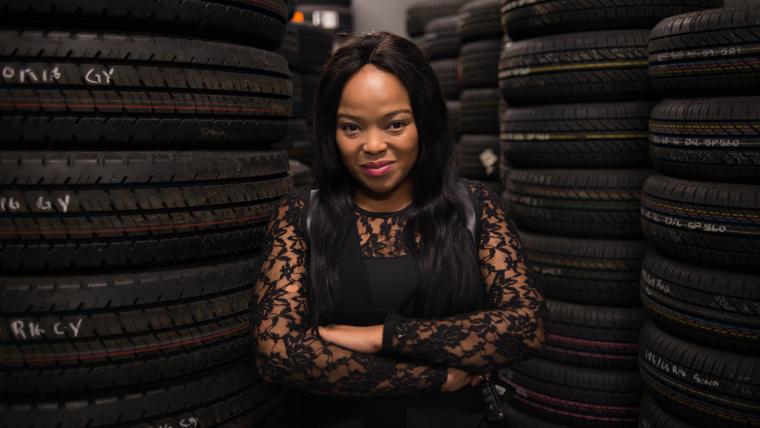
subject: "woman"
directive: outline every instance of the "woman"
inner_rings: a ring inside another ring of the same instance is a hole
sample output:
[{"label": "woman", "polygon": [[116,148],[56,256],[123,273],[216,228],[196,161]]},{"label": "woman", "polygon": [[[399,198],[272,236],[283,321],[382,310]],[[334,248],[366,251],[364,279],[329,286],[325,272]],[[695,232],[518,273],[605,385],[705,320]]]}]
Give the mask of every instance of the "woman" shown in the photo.
[{"label": "woman", "polygon": [[[536,355],[543,343],[544,304],[541,296],[528,280],[520,242],[493,192],[480,184],[458,179],[445,103],[434,73],[413,43],[385,32],[351,36],[336,51],[325,68],[317,94],[314,121],[316,145],[315,177],[318,193],[293,192],[280,203],[267,228],[268,238],[255,291],[253,326],[259,372],[265,380],[292,386],[282,412],[288,416],[279,426],[338,427],[479,427],[487,411],[477,386],[479,375]],[[466,225],[467,206],[474,206],[477,217],[476,240]]]}]

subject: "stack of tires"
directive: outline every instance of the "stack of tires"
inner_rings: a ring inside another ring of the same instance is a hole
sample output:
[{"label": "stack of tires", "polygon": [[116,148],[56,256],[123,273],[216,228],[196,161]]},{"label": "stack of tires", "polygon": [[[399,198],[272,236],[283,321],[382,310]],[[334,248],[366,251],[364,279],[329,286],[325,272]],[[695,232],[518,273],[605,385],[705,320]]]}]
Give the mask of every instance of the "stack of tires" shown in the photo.
[{"label": "stack of tires", "polygon": [[351,6],[351,0],[297,0],[296,13],[300,15],[305,23],[336,33],[350,33],[353,29],[353,18]]},{"label": "stack of tires", "polygon": [[461,82],[458,72],[458,60],[461,44],[459,30],[459,18],[457,14],[433,19],[426,25],[421,47],[422,50],[436,74],[446,102],[449,115],[450,125],[453,136],[457,138],[460,134],[459,129],[460,106],[459,97],[461,90]]},{"label": "stack of tires", "polygon": [[329,58],[333,48],[334,36],[330,31],[308,24],[288,23],[283,43],[278,52],[286,58],[290,67],[293,84],[293,116],[289,121],[287,134],[284,140],[274,146],[287,151],[290,161],[290,172],[295,187],[309,186],[312,181],[311,172],[314,155],[314,149],[312,143],[311,121],[313,108],[322,68]]},{"label": "stack of tires", "polygon": [[459,58],[459,68],[461,79],[459,130],[461,134],[457,144],[457,153],[462,175],[468,178],[485,182],[497,190],[500,186],[499,179],[499,103],[501,98],[498,86],[498,72],[499,58],[503,43],[503,30],[499,17],[500,0],[473,0],[464,4],[459,11],[459,32],[462,43]]},{"label": "stack of tires", "polygon": [[640,372],[649,392],[642,401],[641,426],[694,427],[760,427],[760,61],[760,5],[692,12],[663,20],[652,32],[649,47],[649,71],[654,89],[667,98],[655,107],[650,120],[650,154],[658,173],[646,180],[642,197],[642,223],[645,236],[656,247],[645,256],[641,279],[641,299],[649,319],[641,332]]},{"label": "stack of tires", "polygon": [[639,271],[646,248],[641,229],[640,202],[642,186],[651,172],[647,149],[648,121],[654,102],[647,71],[647,45],[651,28],[667,16],[718,5],[720,0],[649,2],[597,0],[591,8],[586,0],[546,0],[538,2],[502,0],[501,14],[504,27],[512,41],[505,44],[499,67],[499,84],[507,107],[502,116],[501,149],[509,170],[504,201],[520,231],[534,279],[548,300],[549,319],[543,356],[503,371],[502,378],[514,391],[509,409],[513,426],[636,426],[643,382],[637,372],[639,334],[644,315],[639,298]]},{"label": "stack of tires", "polygon": [[426,43],[423,39],[426,32],[427,25],[434,19],[448,16],[457,15],[459,8],[468,0],[422,0],[414,3],[407,8],[406,13],[406,28],[408,37],[417,43],[421,48]]},{"label": "stack of tires", "polygon": [[279,389],[261,382],[252,359],[248,316],[266,222],[280,197],[291,189],[286,153],[269,148],[284,136],[291,111],[291,82],[286,60],[270,51],[278,47],[285,28],[288,4],[281,0],[251,0],[241,4],[211,0],[88,1],[80,0],[13,1],[2,1],[0,119],[0,339],[0,427],[264,426],[271,409],[279,402]]}]

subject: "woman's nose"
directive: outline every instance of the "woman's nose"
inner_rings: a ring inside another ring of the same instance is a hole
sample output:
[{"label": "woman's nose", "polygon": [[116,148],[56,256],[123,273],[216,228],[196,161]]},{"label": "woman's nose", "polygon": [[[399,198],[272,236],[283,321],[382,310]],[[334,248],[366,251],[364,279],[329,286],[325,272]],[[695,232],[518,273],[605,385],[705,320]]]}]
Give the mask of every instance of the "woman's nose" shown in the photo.
[{"label": "woman's nose", "polygon": [[382,132],[376,130],[372,130],[367,133],[366,139],[363,145],[363,149],[366,153],[373,154],[380,153],[386,150],[388,146],[385,136]]}]

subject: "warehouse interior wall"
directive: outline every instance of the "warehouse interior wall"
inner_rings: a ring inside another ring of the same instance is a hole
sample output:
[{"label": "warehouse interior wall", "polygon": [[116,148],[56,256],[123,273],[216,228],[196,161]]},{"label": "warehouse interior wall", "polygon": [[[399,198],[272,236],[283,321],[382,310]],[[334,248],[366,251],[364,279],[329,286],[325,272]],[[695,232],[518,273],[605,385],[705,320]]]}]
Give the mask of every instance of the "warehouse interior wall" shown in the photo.
[{"label": "warehouse interior wall", "polygon": [[352,7],[355,31],[359,32],[380,31],[386,31],[406,37],[407,35],[405,25],[406,10],[415,0],[352,0]]}]

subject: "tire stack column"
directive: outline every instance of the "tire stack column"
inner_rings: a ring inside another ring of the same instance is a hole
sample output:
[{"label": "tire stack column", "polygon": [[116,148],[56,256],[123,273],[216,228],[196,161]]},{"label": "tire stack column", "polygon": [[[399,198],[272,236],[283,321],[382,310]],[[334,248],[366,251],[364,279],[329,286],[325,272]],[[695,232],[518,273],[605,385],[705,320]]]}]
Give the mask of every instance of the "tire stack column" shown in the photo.
[{"label": "tire stack column", "polygon": [[654,108],[650,122],[650,153],[657,172],[645,182],[642,198],[642,224],[645,236],[655,248],[644,259],[641,281],[641,297],[648,319],[641,332],[640,371],[647,389],[641,408],[640,425],[646,427],[760,427],[760,54],[760,4],[691,12],[665,19],[652,30],[649,46],[649,71],[654,89],[665,98]]},{"label": "tire stack column", "polygon": [[654,103],[647,71],[647,44],[651,28],[664,17],[709,6],[712,2],[674,1],[665,6],[642,7],[598,0],[591,9],[581,0],[549,0],[538,4],[516,0],[502,0],[501,12],[504,28],[512,41],[505,44],[499,67],[499,84],[508,107],[502,114],[501,149],[509,170],[504,202],[518,227],[535,280],[548,299],[549,319],[543,357],[503,370],[501,379],[514,390],[510,404],[510,422],[517,426],[574,426],[617,427],[637,425],[642,384],[637,370],[638,338],[643,318],[639,295],[639,270],[646,247],[640,227],[640,196],[645,179],[652,173],[647,153],[647,122]]},{"label": "tire stack column", "polygon": [[462,176],[485,182],[499,191],[499,103],[501,98],[498,86],[498,71],[499,57],[503,43],[503,30],[499,17],[499,0],[473,0],[464,4],[459,11],[459,31],[462,43],[459,58],[459,73],[462,84],[460,99],[461,108],[459,125],[460,135],[457,145],[457,153]]},{"label": "tire stack column", "polygon": [[421,0],[413,3],[406,9],[406,28],[408,37],[421,48],[424,46],[424,37],[428,23],[434,19],[449,16],[456,15],[459,9],[467,0]]},{"label": "tire stack column", "polygon": [[333,32],[308,24],[290,22],[287,26],[282,46],[278,52],[287,59],[293,81],[293,117],[289,120],[287,135],[281,143],[275,144],[276,148],[286,150],[289,156],[290,172],[295,187],[309,186],[312,180],[311,173],[314,157],[314,149],[312,141],[312,112],[322,69],[331,54],[334,41]]},{"label": "tire stack column", "polygon": [[447,105],[451,130],[454,138],[458,138],[460,132],[459,125],[461,110],[461,105],[459,101],[459,97],[461,90],[461,81],[458,71],[458,60],[461,43],[459,29],[459,16],[456,14],[433,19],[426,25],[421,47],[422,50],[436,74]]},{"label": "tire stack column", "polygon": [[44,1],[3,1],[0,36],[0,256],[0,427],[33,427],[264,426],[268,415],[279,402],[279,388],[262,383],[255,370],[250,339],[249,312],[264,227],[279,198],[291,189],[286,153],[269,147],[284,137],[291,110],[292,87],[286,59],[269,51],[278,48],[285,28],[288,6],[283,0],[249,0],[244,7],[211,0],[107,1]]}]

